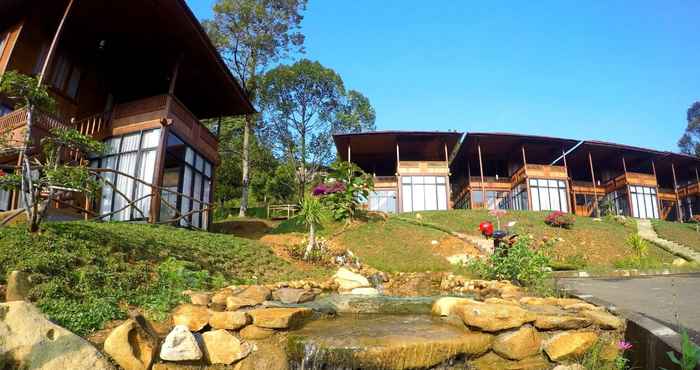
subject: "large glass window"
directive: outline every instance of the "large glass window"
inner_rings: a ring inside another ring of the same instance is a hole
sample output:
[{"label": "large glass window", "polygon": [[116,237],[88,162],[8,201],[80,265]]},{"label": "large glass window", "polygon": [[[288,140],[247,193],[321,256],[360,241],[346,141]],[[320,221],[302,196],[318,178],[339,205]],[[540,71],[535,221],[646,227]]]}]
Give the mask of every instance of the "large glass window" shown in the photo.
[{"label": "large glass window", "polygon": [[532,199],[532,207],[534,211],[544,211],[548,210],[555,211],[568,212],[568,207],[566,185],[565,181],[559,180],[535,179],[530,179],[529,182]]},{"label": "large glass window", "polygon": [[634,186],[630,186],[630,191],[632,207],[632,216],[638,218],[651,218],[655,219],[659,218],[658,209],[658,205],[656,189],[651,187]]},{"label": "large glass window", "polygon": [[154,129],[110,138],[106,140],[106,154],[100,158],[93,158],[90,164],[94,167],[111,169],[122,173],[118,174],[110,172],[103,173],[103,179],[116,187],[116,191],[111,185],[104,186],[101,193],[98,208],[101,215],[105,215],[105,220],[125,221],[130,220],[142,220],[147,219],[150,211],[151,197],[151,187],[133,180],[136,178],[150,184],[154,181],[156,154],[160,136],[160,129]]},{"label": "large glass window", "polygon": [[408,212],[428,210],[447,210],[447,189],[445,176],[405,176],[401,178],[402,202],[402,207],[404,212]]},{"label": "large glass window", "polygon": [[377,189],[369,194],[368,209],[372,211],[379,211],[389,213],[396,213],[396,190],[385,190]]},{"label": "large glass window", "polygon": [[630,215],[629,205],[628,200],[627,193],[626,189],[619,189],[611,192],[605,195],[600,205],[601,209],[605,212],[610,212],[609,208],[612,207],[611,211],[618,215]]},{"label": "large glass window", "polygon": [[528,197],[527,188],[524,184],[520,184],[516,186],[511,190],[511,205],[512,209],[519,210],[527,210],[529,206],[528,203]]}]

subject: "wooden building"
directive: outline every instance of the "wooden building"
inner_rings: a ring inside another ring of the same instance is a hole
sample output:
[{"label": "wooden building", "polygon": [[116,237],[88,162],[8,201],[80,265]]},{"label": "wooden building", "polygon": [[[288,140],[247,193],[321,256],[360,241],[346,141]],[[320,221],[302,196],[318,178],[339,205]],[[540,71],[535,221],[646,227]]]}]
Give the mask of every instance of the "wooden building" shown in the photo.
[{"label": "wooden building", "polygon": [[454,132],[386,131],[376,132],[334,135],[334,139],[340,159],[353,162],[366,172],[374,176],[375,188],[368,200],[369,210],[383,211],[388,213],[430,210],[444,210],[452,208],[449,183],[450,175],[449,163],[450,155],[459,143],[463,134]]},{"label": "wooden building", "polygon": [[[103,177],[115,185],[116,190],[105,187],[97,199],[87,200],[83,206],[104,219],[161,222],[176,221],[182,225],[207,229],[210,220],[209,207],[215,170],[219,162],[217,137],[200,121],[204,119],[252,113],[254,109],[184,0],[2,0],[0,4],[0,73],[15,71],[36,76],[49,88],[58,105],[56,113],[35,112],[36,139],[57,127],[71,127],[105,142],[108,150],[102,157],[89,158],[93,166],[110,170]],[[0,95],[0,132],[12,132],[21,138],[28,112],[12,107],[12,103]],[[0,194],[0,210],[18,207],[18,196],[4,192]],[[0,164],[17,164],[17,157],[0,157]]]}]

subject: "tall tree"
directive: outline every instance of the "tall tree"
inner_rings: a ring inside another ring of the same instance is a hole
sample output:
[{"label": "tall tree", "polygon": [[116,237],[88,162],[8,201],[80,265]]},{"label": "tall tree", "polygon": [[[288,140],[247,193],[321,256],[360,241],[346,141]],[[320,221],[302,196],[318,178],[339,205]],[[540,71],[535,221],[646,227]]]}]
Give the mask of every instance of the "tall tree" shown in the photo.
[{"label": "tall tree", "polygon": [[679,149],[684,153],[697,156],[700,156],[700,100],[691,105],[687,111],[687,126],[684,134],[678,142]]},{"label": "tall tree", "polygon": [[334,70],[324,67],[318,62],[303,59],[291,65],[281,65],[267,72],[262,80],[260,102],[263,109],[265,123],[264,136],[279,157],[288,159],[295,165],[301,200],[306,186],[321,167],[331,164],[335,154],[332,137],[334,133],[366,131],[374,129],[375,113],[368,99],[355,90],[346,93],[342,79]]},{"label": "tall tree", "polygon": [[[218,0],[214,6],[214,19],[204,22],[204,26],[212,40],[241,84],[249,100],[255,103],[258,95],[258,80],[261,75],[272,64],[294,52],[303,52],[304,37],[300,30],[300,25],[303,18],[302,13],[306,8],[307,0]],[[243,134],[242,159],[241,171],[242,183],[241,205],[239,215],[244,217],[247,211],[250,179],[250,141],[251,131],[256,121],[256,115],[250,115],[245,118]]]}]

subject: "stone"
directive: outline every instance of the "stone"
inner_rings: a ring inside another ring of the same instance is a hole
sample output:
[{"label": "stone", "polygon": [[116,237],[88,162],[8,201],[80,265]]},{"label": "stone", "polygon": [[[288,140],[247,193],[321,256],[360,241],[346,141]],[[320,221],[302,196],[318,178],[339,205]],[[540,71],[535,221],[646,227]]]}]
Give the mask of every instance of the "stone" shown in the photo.
[{"label": "stone", "polygon": [[363,276],[359,274],[353,272],[345,268],[340,268],[332,277],[333,281],[338,285],[340,291],[348,291],[356,288],[371,287],[371,285],[367,279]]},{"label": "stone", "polygon": [[301,325],[305,319],[309,318],[312,314],[312,310],[308,308],[268,308],[264,309],[256,309],[249,312],[255,325],[261,327],[273,329],[284,329],[295,328]]},{"label": "stone", "polygon": [[[263,286],[255,285],[246,288],[239,293],[235,294],[235,296],[241,298],[249,300],[254,301],[256,305],[268,300],[272,298],[271,290]],[[227,304],[228,306],[228,299]]]},{"label": "stone", "polygon": [[51,322],[32,304],[22,301],[0,303],[0,363],[3,368],[31,369],[36,370],[75,369],[114,370],[114,367],[106,357],[86,340]]},{"label": "stone", "polygon": [[498,298],[492,297],[494,298],[488,298],[484,300],[484,303],[499,304],[503,304],[510,305],[519,306],[519,302],[510,299],[506,299]]},{"label": "stone", "polygon": [[235,311],[242,308],[249,307],[255,307],[258,303],[257,301],[252,299],[234,296],[229,296],[226,300],[226,310],[231,311]]},{"label": "stone", "polygon": [[136,320],[128,319],[122,324],[114,329],[105,340],[103,350],[120,366],[126,370],[145,370],[150,368],[153,361],[158,350],[159,343],[159,339],[155,337],[147,330],[140,325]]},{"label": "stone", "polygon": [[210,300],[212,304],[222,305],[226,305],[226,301],[228,297],[233,296],[235,292],[233,289],[228,288],[224,288],[215,293],[211,296],[211,300]]},{"label": "stone", "polygon": [[190,304],[182,304],[174,309],[172,313],[173,325],[184,325],[188,327],[190,331],[195,332],[202,330],[209,322],[210,312],[208,307]]},{"label": "stone", "polygon": [[497,336],[493,344],[493,351],[503,357],[512,360],[521,360],[525,358],[537,355],[539,353],[542,340],[539,333],[530,325],[523,325],[520,329],[513,331],[500,334]]},{"label": "stone", "polygon": [[274,329],[264,328],[254,325],[248,325],[239,332],[240,337],[247,340],[259,340],[268,338],[275,334],[276,331]]},{"label": "stone", "polygon": [[480,302],[475,301],[471,299],[466,298],[450,297],[441,297],[436,300],[433,304],[431,311],[433,315],[438,316],[448,316],[452,311],[453,307],[464,304],[480,304]]},{"label": "stone", "polygon": [[676,267],[680,267],[685,265],[688,263],[685,259],[681,258],[675,258],[672,262],[672,266]]},{"label": "stone", "polygon": [[583,365],[579,364],[571,364],[567,365],[558,365],[551,370],[586,370],[586,369]]},{"label": "stone", "polygon": [[190,299],[190,302],[195,305],[208,306],[210,302],[210,294],[206,293],[193,293],[189,295]]},{"label": "stone", "polygon": [[474,327],[487,332],[492,332],[519,327],[526,323],[535,321],[536,315],[517,306],[480,303],[482,304],[468,303],[457,306],[452,308],[452,313],[460,317],[467,326]]},{"label": "stone", "polygon": [[349,294],[358,295],[372,296],[376,296],[380,295],[379,291],[375,288],[367,287],[369,288],[355,288],[349,291]]},{"label": "stone", "polygon": [[469,362],[470,369],[481,370],[502,370],[506,369],[511,370],[541,370],[550,369],[551,367],[550,363],[541,355],[532,356],[518,361],[512,361],[503,358],[493,352],[488,352],[488,353]]},{"label": "stone", "polygon": [[551,360],[559,362],[558,361],[579,357],[583,355],[595,344],[598,339],[598,335],[594,332],[589,331],[587,332],[565,332],[557,334],[553,336],[543,343],[543,348]]},{"label": "stone", "polygon": [[592,320],[588,318],[575,316],[563,315],[541,315],[535,320],[534,325],[537,329],[544,330],[568,330],[585,328],[592,324]]},{"label": "stone", "polygon": [[255,350],[250,353],[250,355],[235,364],[233,370],[289,370],[289,360],[286,351],[286,343],[279,343],[271,340],[269,341],[255,341]]},{"label": "stone", "polygon": [[227,365],[244,358],[252,351],[252,346],[246,342],[242,342],[226,330],[220,329],[203,333],[202,338],[204,350],[206,357],[211,364],[223,364]]},{"label": "stone", "polygon": [[624,328],[624,321],[616,316],[604,311],[583,311],[581,314],[591,320],[594,324],[598,325],[601,329],[607,329],[618,330]]},{"label": "stone", "polygon": [[295,304],[307,302],[315,300],[316,294],[314,291],[305,289],[285,288],[281,288],[276,290],[273,294],[273,299],[281,302],[287,304]]},{"label": "stone", "polygon": [[161,359],[169,361],[188,361],[201,359],[203,355],[195,337],[189,330],[187,326],[183,325],[176,325],[173,329],[166,337],[161,347],[160,354]]},{"label": "stone", "polygon": [[11,271],[7,277],[7,285],[5,295],[5,301],[7,302],[28,300],[29,294],[33,286],[29,274],[21,271]]},{"label": "stone", "polygon": [[224,312],[212,312],[210,315],[209,323],[212,328],[217,329],[237,330],[243,327],[249,323],[249,319],[248,315],[244,312],[236,312],[226,311]]},{"label": "stone", "polygon": [[582,303],[577,303],[564,306],[562,307],[566,310],[575,311],[589,310],[598,311],[603,311],[604,309],[603,307],[599,307],[591,304],[590,303],[580,302]]}]

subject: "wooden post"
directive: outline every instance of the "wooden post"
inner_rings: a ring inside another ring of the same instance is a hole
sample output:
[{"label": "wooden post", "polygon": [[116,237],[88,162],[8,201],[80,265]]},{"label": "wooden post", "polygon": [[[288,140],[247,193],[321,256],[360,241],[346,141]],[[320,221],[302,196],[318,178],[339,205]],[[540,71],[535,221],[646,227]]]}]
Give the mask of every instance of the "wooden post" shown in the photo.
[{"label": "wooden post", "polygon": [[695,169],[696,179],[697,183],[699,183],[700,185],[700,175],[698,171],[698,170],[697,166]]},{"label": "wooden post", "polygon": [[480,180],[481,190],[482,200],[482,204],[486,204],[486,198],[484,182],[483,165],[482,157],[482,153],[480,143],[477,143],[478,153],[479,162],[480,174]]},{"label": "wooden post", "polygon": [[533,210],[532,201],[532,197],[527,168],[527,162],[525,149],[524,145],[521,145],[521,148],[523,164],[524,177],[527,191],[528,199],[528,210],[532,211]]},{"label": "wooden post", "polygon": [[74,0],[69,0],[68,4],[65,10],[58,26],[51,43],[38,78],[38,85],[41,85],[46,75],[47,70],[52,58],[55,53],[57,45],[64,28],[65,22],[69,15],[74,3]]},{"label": "wooden post", "polygon": [[447,209],[452,209],[451,204],[451,188],[449,178],[450,180],[449,158],[447,146],[446,142],[444,142],[445,165],[446,165],[448,173],[445,177],[446,183],[445,182],[446,190],[446,205]]},{"label": "wooden post", "polygon": [[399,172],[400,152],[398,140],[397,139],[396,146],[396,171],[395,176],[396,174],[397,188],[397,200],[396,209],[398,213],[403,211],[402,198],[403,194],[402,193],[402,189],[401,176]]},{"label": "wooden post", "polygon": [[468,177],[467,184],[467,191],[469,199],[468,206],[469,209],[472,209],[472,202],[471,195],[472,197],[471,177],[470,161],[468,158],[467,163],[467,179]]},{"label": "wooden post", "polygon": [[595,215],[597,218],[600,214],[600,213],[597,194],[597,187],[594,173],[594,169],[593,165],[592,158],[590,151],[589,150],[588,155],[588,156],[591,174],[592,178],[594,194],[594,201]]},{"label": "wooden post", "polygon": [[562,147],[562,156],[565,170],[567,177],[566,184],[567,204],[569,213],[575,214],[575,198],[572,203],[572,196],[576,197],[575,196],[570,185],[570,177],[568,171],[568,166],[566,158],[566,152]]},{"label": "wooden post", "polygon": [[656,190],[657,210],[659,219],[663,218],[662,217],[661,214],[662,212],[660,196],[659,192],[658,179],[654,161],[652,159],[651,163],[652,165],[652,169],[656,184]]},{"label": "wooden post", "polygon": [[348,163],[349,165],[351,162],[351,142],[349,139],[347,151]]},{"label": "wooden post", "polygon": [[623,169],[625,177],[625,185],[627,193],[628,202],[629,214],[630,218],[634,214],[632,209],[633,205],[631,197],[631,193],[630,186],[627,176],[627,170],[625,158],[623,155],[622,159]]},{"label": "wooden post", "polygon": [[672,173],[673,176],[674,190],[676,196],[677,216],[679,221],[683,223],[683,215],[682,213],[680,200],[678,194],[678,188],[675,169],[675,165],[672,161],[671,163]]},{"label": "wooden post", "polygon": [[[152,193],[149,216],[149,222],[154,223],[158,222],[159,218],[161,202],[161,193],[160,189],[162,185],[164,172],[165,158],[167,147],[167,139],[169,128],[166,124],[161,126],[161,133],[160,142],[157,150],[155,166],[154,167],[155,171],[153,175],[153,185],[151,189],[151,195]],[[210,196],[213,196],[213,192]]]}]

